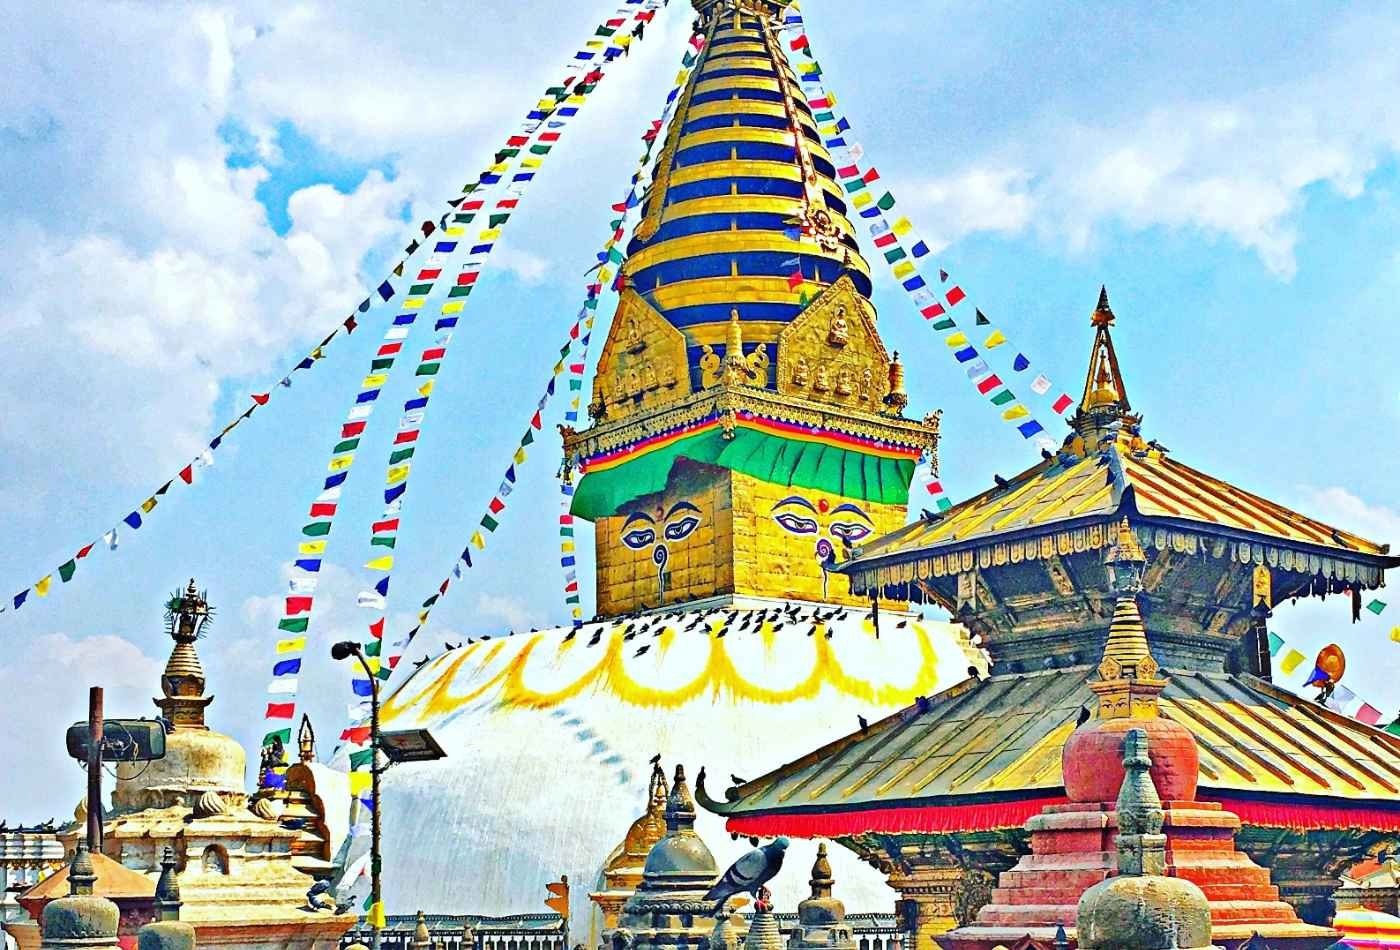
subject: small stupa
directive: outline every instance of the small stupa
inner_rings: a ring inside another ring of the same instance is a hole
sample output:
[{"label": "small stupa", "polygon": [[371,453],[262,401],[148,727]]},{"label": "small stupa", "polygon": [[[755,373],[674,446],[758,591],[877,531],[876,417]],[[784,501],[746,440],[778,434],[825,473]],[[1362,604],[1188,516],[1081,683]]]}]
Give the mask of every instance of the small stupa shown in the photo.
[{"label": "small stupa", "polygon": [[72,947],[90,950],[104,950],[117,947],[120,910],[114,902],[94,894],[94,883],[97,879],[91,856],[85,844],[79,844],[68,869],[69,896],[50,901],[42,911],[42,947],[46,950]]},{"label": "small stupa", "polygon": [[[719,873],[713,854],[694,829],[696,808],[682,765],[676,766],[664,809],[665,835],[650,848],[643,866],[642,879],[632,897],[625,903],[616,928],[603,932],[603,945],[610,950],[685,950],[709,939],[716,923],[713,917],[714,903],[704,897]],[[743,929],[742,919],[732,914],[729,923],[736,932]]]},{"label": "small stupa", "polygon": [[798,904],[798,921],[789,938],[787,950],[854,950],[855,944],[852,928],[846,923],[844,903],[832,896],[834,881],[825,843],[820,841],[810,880],[811,895]]},{"label": "small stupa", "polygon": [[624,838],[609,856],[603,866],[603,887],[589,894],[589,899],[598,907],[602,917],[602,930],[609,930],[617,927],[623,907],[636,891],[642,880],[645,862],[651,849],[666,833],[666,806],[669,790],[662,767],[657,761],[653,766],[649,783],[647,803],[644,813],[631,824]]},{"label": "small stupa", "polygon": [[[1273,948],[1319,948],[1335,941],[1336,931],[1303,923],[1270,882],[1270,875],[1235,846],[1240,820],[1217,803],[1196,801],[1199,755],[1194,737],[1185,727],[1160,714],[1158,697],[1167,685],[1152,654],[1137,602],[1144,555],[1126,518],[1106,561],[1117,599],[1097,678],[1089,684],[1098,697],[1098,716],[1082,723],[1064,744],[1061,761],[1068,804],[1049,805],[1026,823],[1032,851],[1001,876],[989,902],[972,923],[935,938],[946,950],[986,950],[1024,938],[1049,944],[1063,926],[1070,946],[1079,939],[1080,895],[1130,868],[1135,875],[1155,875],[1149,883],[1121,885],[1117,893],[1132,893],[1134,888],[1187,893],[1175,883],[1161,886],[1158,878],[1179,879],[1204,893],[1210,930],[1199,942],[1177,944],[1182,947],[1217,945],[1237,947],[1258,933]],[[1125,782],[1132,787],[1130,805],[1155,811],[1145,819],[1121,814]],[[1125,756],[1129,736],[1153,749],[1151,758],[1134,753]],[[1094,946],[1107,947],[1100,927]]]}]

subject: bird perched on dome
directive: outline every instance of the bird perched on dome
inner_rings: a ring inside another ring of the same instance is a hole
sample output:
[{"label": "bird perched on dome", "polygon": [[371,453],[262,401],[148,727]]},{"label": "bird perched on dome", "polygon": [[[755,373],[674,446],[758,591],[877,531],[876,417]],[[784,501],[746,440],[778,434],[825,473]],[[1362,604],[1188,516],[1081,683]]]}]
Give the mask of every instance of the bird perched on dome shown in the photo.
[{"label": "bird perched on dome", "polygon": [[721,916],[728,899],[737,894],[748,893],[759,899],[764,887],[781,869],[789,839],[780,835],[769,843],[745,853],[731,865],[705,895],[705,900],[716,900],[714,916]]}]

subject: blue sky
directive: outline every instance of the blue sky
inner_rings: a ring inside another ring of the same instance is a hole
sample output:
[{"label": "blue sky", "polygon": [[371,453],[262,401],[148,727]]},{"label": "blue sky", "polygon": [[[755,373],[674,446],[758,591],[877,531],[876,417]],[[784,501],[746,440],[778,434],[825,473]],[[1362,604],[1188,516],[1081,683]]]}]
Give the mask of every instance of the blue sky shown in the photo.
[{"label": "blue sky", "polygon": [[[1400,296],[1400,120],[1391,105],[1400,97],[1400,15],[1382,5],[1282,8],[1272,5],[838,4],[809,0],[804,9],[815,49],[869,156],[963,287],[1063,387],[1078,394],[1090,339],[1087,317],[1104,282],[1120,319],[1115,334],[1130,394],[1147,431],[1189,464],[1377,540],[1400,542],[1396,299]],[[0,578],[17,590],[67,558],[175,473],[253,392],[268,388],[359,299],[419,220],[472,177],[606,9],[530,1],[506,6],[405,4],[394,15],[327,4],[15,5],[0,43],[0,279],[10,370],[0,378],[0,518],[13,542],[0,552]],[[193,574],[220,611],[202,652],[217,697],[210,720],[252,746],[257,737],[284,568],[378,331],[367,326],[236,433],[203,483],[173,493],[116,553],[90,557],[73,583],[0,619],[9,662],[0,674],[0,758],[31,763],[26,780],[0,789],[0,815],[13,821],[65,815],[82,792],[79,773],[61,757],[61,728],[81,714],[87,684],[109,686],[108,709],[146,715],[169,644],[161,632],[161,600]],[[600,87],[525,199],[469,308],[420,444],[399,551],[398,608],[416,605],[449,569],[499,480],[579,302],[592,258],[681,55],[690,16],[680,2]],[[540,440],[480,567],[440,607],[420,646],[564,619],[554,533],[556,441]],[[883,278],[875,286],[882,335],[906,359],[912,412],[944,409],[943,482],[958,499],[1030,464],[1035,454],[986,408],[897,289]],[[384,454],[382,441],[368,443],[338,524],[302,688],[325,735],[337,732],[349,688],[327,645],[361,630],[353,605]],[[1346,683],[1390,714],[1400,703],[1392,611],[1353,628],[1340,599],[1279,610],[1274,627],[1309,651],[1335,640],[1354,658]]]}]

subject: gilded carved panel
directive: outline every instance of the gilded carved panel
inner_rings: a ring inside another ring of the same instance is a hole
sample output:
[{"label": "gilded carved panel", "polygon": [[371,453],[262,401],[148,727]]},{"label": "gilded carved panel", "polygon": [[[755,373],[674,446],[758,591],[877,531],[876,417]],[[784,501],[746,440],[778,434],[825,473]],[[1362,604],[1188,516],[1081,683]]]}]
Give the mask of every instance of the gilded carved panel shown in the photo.
[{"label": "gilded carved panel", "polygon": [[857,293],[848,276],[844,276],[828,288],[778,335],[778,392],[812,400],[876,412],[884,411],[889,386],[890,359],[876,331],[873,306]]},{"label": "gilded carved panel", "polygon": [[642,410],[683,397],[691,392],[685,337],[632,289],[623,292],[597,368],[589,413],[595,420],[623,418]]}]

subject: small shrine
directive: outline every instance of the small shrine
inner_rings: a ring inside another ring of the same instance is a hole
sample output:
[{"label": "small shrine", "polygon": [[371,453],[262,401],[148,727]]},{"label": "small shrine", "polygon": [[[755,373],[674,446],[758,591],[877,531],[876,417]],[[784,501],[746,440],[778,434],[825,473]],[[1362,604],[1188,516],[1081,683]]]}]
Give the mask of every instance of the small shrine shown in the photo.
[{"label": "small shrine", "polygon": [[[165,757],[149,762],[119,764],[111,808],[104,817],[101,854],[91,854],[85,866],[93,868],[96,896],[111,898],[122,910],[119,933],[129,937],[159,914],[157,883],[164,866],[166,887],[179,889],[179,920],[194,926],[200,943],[216,943],[229,948],[278,948],[282,950],[322,950],[336,946],[342,934],[356,922],[354,914],[310,910],[306,893],[316,879],[298,846],[313,816],[283,823],[288,806],[263,793],[250,798],[244,783],[245,751],[236,740],[209,727],[204,716],[214,697],[206,694],[206,676],[194,645],[206,630],[213,611],[193,581],[167,604],[167,629],[175,644],[160,680],[161,696],[154,701],[168,725]],[[37,920],[61,872],[20,897]],[[70,852],[77,849],[83,833],[81,822],[60,830],[59,837]],[[14,928],[22,950],[39,947],[38,927]]]},{"label": "small shrine", "polygon": [[798,920],[789,937],[787,950],[855,950],[855,943],[852,929],[845,919],[845,908],[843,902],[832,896],[834,881],[825,842],[820,842],[810,878],[811,895],[798,904]]},{"label": "small shrine", "polygon": [[642,882],[646,860],[652,848],[667,833],[666,808],[669,790],[660,763],[655,762],[650,779],[646,811],[631,824],[624,839],[608,857],[603,866],[603,887],[589,894],[589,898],[598,908],[602,918],[602,930],[616,929],[623,908]]}]

